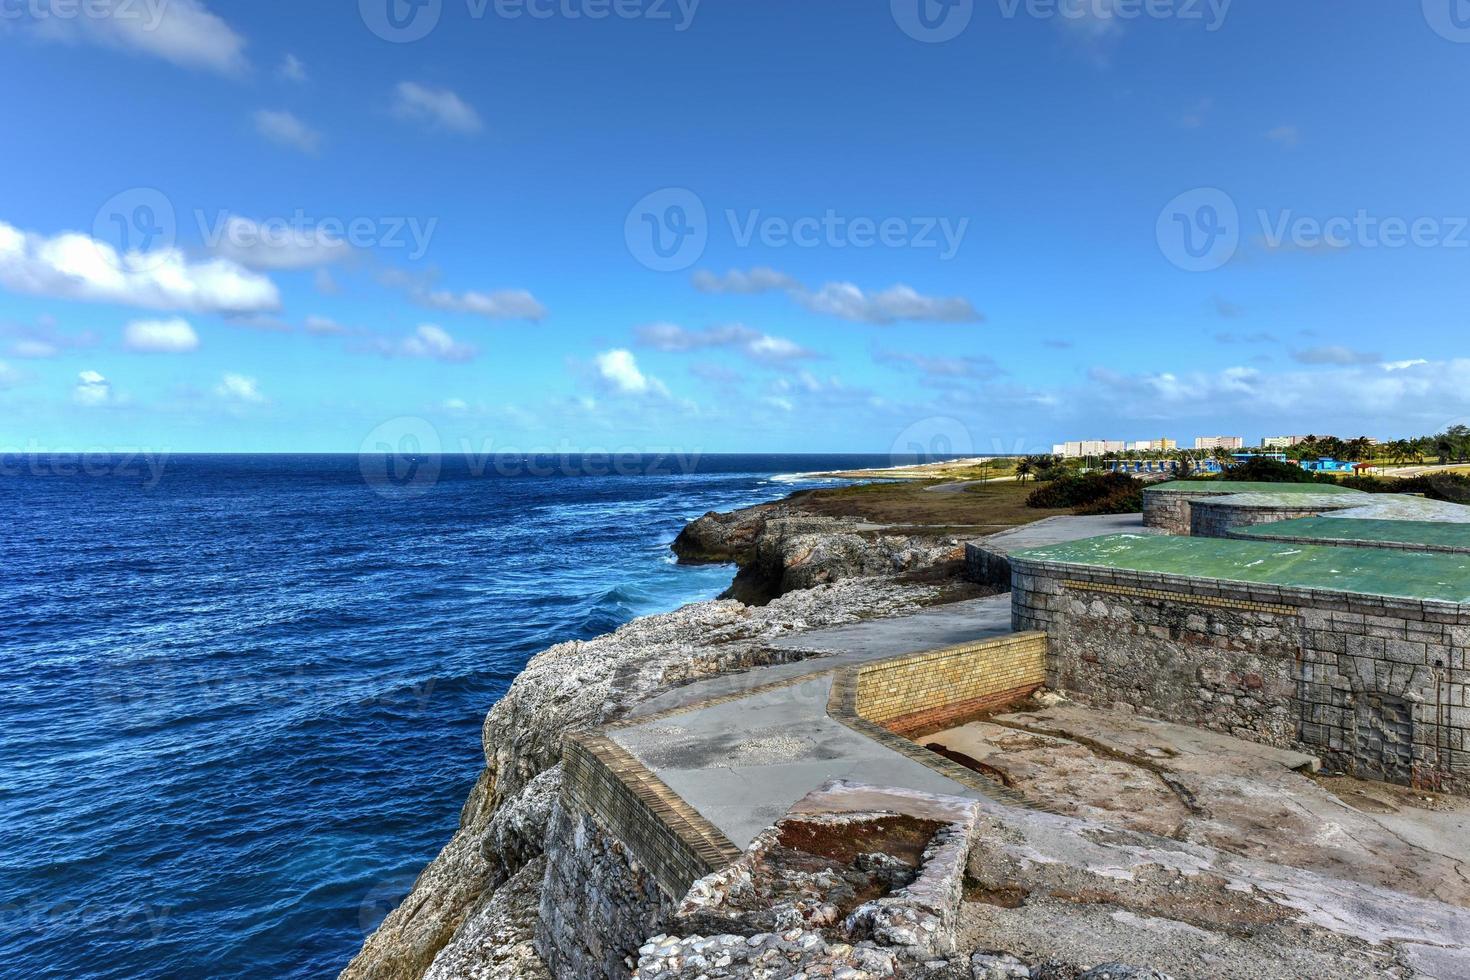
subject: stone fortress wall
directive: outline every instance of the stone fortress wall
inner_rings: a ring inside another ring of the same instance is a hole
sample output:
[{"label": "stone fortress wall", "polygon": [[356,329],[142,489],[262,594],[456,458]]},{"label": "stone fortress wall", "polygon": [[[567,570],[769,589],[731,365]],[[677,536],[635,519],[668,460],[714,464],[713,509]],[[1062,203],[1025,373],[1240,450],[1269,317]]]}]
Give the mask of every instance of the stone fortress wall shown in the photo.
[{"label": "stone fortress wall", "polygon": [[1288,588],[1046,562],[1013,556],[1013,617],[1016,630],[1044,630],[1050,638],[1048,685],[1097,704],[1127,703],[1142,713],[1318,755],[1332,768],[1370,778],[1460,793],[1470,792],[1470,610],[1456,604]]},{"label": "stone fortress wall", "polygon": [[1229,538],[1236,529],[1316,516],[1346,508],[1328,498],[1313,497],[1310,501],[1297,502],[1290,499],[1251,494],[1221,496],[1189,500],[1189,532],[1192,537]]}]

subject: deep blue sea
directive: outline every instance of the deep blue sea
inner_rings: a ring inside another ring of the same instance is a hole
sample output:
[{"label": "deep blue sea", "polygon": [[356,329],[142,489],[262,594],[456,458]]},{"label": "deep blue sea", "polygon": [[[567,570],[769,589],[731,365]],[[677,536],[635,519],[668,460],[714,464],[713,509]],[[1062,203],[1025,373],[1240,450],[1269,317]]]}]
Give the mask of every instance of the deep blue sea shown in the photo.
[{"label": "deep blue sea", "polygon": [[174,456],[152,470],[141,459],[9,456],[0,470],[0,975],[31,978],[333,977],[454,831],[462,802],[482,767],[479,724],[530,655],[557,641],[601,635],[634,617],[714,596],[730,582],[729,567],[677,567],[667,547],[684,522],[707,511],[746,505],[812,484],[772,480],[779,474],[890,463],[887,456],[742,456],[411,460],[346,456]]}]

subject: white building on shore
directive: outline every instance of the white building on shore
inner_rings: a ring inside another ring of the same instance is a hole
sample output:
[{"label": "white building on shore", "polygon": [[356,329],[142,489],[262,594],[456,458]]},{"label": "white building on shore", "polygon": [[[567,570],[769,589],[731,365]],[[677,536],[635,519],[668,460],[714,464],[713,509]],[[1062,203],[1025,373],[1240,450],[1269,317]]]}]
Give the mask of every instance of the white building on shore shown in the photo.
[{"label": "white building on shore", "polygon": [[1233,451],[1244,449],[1244,438],[1235,436],[1208,436],[1195,438],[1194,443],[1195,450],[1205,450],[1210,451],[1220,449]]}]

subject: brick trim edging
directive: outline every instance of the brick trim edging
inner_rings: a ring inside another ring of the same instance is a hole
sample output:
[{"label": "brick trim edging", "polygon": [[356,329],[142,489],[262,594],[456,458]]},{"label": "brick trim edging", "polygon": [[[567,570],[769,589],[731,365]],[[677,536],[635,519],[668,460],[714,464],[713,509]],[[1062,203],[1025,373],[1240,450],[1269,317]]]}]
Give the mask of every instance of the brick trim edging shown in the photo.
[{"label": "brick trim edging", "polygon": [[650,869],[659,885],[677,901],[697,879],[736,860],[744,852],[629,752],[604,735],[583,732],[570,735],[565,739],[563,756],[567,789],[583,809],[616,833],[633,854]]}]

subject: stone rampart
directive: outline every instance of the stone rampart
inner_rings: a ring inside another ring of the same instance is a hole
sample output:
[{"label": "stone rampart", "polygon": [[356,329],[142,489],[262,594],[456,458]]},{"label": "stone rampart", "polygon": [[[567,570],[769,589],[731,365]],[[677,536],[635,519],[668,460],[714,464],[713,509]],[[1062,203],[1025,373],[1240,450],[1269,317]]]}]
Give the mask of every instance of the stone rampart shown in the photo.
[{"label": "stone rampart", "polygon": [[1048,685],[1097,704],[1125,703],[1144,713],[1318,755],[1331,767],[1369,778],[1461,793],[1470,792],[1470,609],[1452,603],[1260,585],[1013,558],[1013,620],[1016,630],[1043,630],[1049,635]]}]

